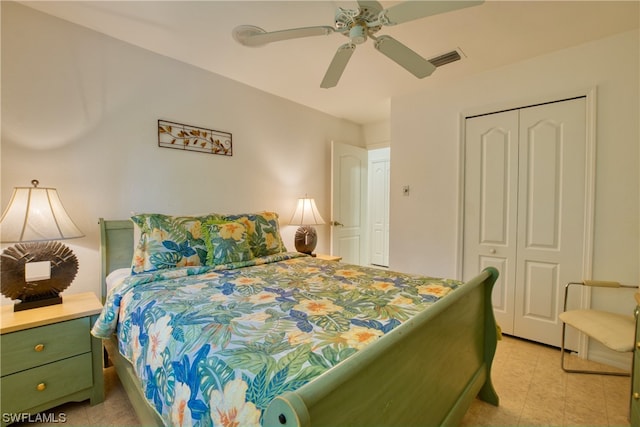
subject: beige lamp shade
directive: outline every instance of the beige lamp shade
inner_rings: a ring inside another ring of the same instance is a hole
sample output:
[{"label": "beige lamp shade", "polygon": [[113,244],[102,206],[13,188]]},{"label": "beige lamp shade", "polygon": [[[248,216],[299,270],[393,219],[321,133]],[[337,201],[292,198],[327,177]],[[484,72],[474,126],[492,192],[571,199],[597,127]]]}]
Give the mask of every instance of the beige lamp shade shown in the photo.
[{"label": "beige lamp shade", "polygon": [[295,211],[290,221],[290,225],[318,225],[325,224],[325,222],[318,211],[314,198],[298,198],[298,203]]},{"label": "beige lamp shade", "polygon": [[0,220],[0,241],[4,243],[29,242],[78,238],[84,236],[68,215],[62,204],[55,188],[37,188],[38,180],[32,181],[33,187],[15,187],[9,203]]}]

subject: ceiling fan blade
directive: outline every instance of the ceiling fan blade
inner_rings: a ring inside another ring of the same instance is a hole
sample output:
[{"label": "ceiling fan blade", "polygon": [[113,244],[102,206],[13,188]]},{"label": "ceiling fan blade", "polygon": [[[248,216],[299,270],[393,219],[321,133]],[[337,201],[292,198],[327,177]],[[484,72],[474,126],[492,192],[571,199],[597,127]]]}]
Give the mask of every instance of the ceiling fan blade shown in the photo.
[{"label": "ceiling fan blade", "polygon": [[273,42],[292,39],[330,34],[335,31],[331,26],[319,26],[298,28],[268,32],[258,27],[246,25],[235,27],[232,34],[235,40],[244,45],[253,47],[260,46]]},{"label": "ceiling fan blade", "polygon": [[468,7],[475,6],[483,3],[483,0],[455,1],[447,0],[449,1],[408,1],[395,5],[384,11],[385,21],[383,18],[384,25],[394,25],[409,21]]},{"label": "ceiling fan blade", "polygon": [[384,9],[381,4],[377,1],[373,0],[357,0],[358,4],[361,9],[366,9],[370,10],[375,11],[378,13]]},{"label": "ceiling fan blade", "polygon": [[330,88],[335,87],[344,71],[349,60],[355,50],[356,46],[350,42],[339,47],[330,64],[320,85],[321,88]]},{"label": "ceiling fan blade", "polygon": [[374,47],[379,51],[417,77],[422,78],[429,76],[436,68],[433,64],[419,55],[408,47],[389,36],[384,35],[377,38]]}]

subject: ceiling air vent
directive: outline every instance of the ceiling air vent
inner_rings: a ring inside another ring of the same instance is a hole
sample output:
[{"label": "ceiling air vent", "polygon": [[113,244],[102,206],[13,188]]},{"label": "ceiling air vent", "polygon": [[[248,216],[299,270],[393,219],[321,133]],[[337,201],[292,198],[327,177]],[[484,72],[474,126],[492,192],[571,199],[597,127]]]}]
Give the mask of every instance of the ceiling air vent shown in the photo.
[{"label": "ceiling air vent", "polygon": [[434,58],[428,60],[435,66],[438,67],[460,60],[461,58],[460,54],[455,50],[450,52],[449,52]]}]

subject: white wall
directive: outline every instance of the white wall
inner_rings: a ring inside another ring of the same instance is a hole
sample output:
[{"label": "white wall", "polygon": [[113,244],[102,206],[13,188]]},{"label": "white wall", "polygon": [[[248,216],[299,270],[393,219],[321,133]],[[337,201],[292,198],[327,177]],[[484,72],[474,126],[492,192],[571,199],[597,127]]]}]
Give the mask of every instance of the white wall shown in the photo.
[{"label": "white wall", "polygon": [[[27,186],[34,177],[44,186],[56,187],[67,210],[86,237],[65,242],[77,253],[80,267],[78,275],[66,294],[91,291],[99,295],[99,241],[98,218],[116,219],[127,218],[131,212],[160,212],[174,214],[276,210],[285,224],[293,212],[297,198],[307,194],[314,197],[323,217],[330,217],[330,140],[339,140],[365,146],[361,126],[316,111],[265,93],[228,79],[144,50],[11,2],[2,2],[2,85],[1,208],[6,207],[13,187]],[[162,119],[230,132],[233,136],[233,157],[228,157],[160,148],[157,144],[157,119]],[[319,227],[318,252],[329,251],[329,227]],[[288,247],[292,249],[295,227],[283,226],[283,236]]]},{"label": "white wall", "polygon": [[[640,104],[639,69],[640,35],[637,30],[532,59],[510,66],[484,73],[453,84],[430,88],[426,91],[393,99],[391,114],[391,163],[390,262],[391,269],[456,278],[458,258],[460,198],[459,167],[461,114],[471,111],[490,111],[495,107],[526,105],[536,101],[561,98],[564,94],[597,88],[596,120],[596,181],[593,267],[592,278],[604,280],[613,280],[632,285],[639,285],[640,251],[639,203],[640,195]],[[631,314],[635,305],[632,291],[613,293],[601,290],[593,293],[592,304],[594,308]],[[630,360],[592,340],[589,345],[589,358],[620,367],[627,365]],[[408,198],[401,195],[402,185],[411,185],[411,194]]]},{"label": "white wall", "polygon": [[[639,284],[639,140],[639,34],[637,30],[532,59],[455,82],[393,99],[391,110],[391,214],[390,263],[392,269],[450,277],[457,275],[459,199],[460,116],[467,110],[491,109],[497,105],[523,105],[532,100],[549,99],[574,91],[597,87],[596,193],[593,270],[593,278],[619,281],[630,284]],[[594,305],[604,304],[628,312],[634,304],[631,298],[607,301],[607,297],[595,295]],[[401,197],[402,185],[411,185],[411,197]]]},{"label": "white wall", "polygon": [[383,120],[369,123],[363,125],[363,132],[367,150],[370,150],[389,147],[390,143],[390,120]]}]

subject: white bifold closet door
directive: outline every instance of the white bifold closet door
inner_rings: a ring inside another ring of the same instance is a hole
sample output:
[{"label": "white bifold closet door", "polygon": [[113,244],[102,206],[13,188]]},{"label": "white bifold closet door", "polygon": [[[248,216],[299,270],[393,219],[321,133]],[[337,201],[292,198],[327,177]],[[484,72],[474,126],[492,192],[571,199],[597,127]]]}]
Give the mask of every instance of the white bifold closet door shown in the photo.
[{"label": "white bifold closet door", "polygon": [[[565,283],[583,279],[585,257],[586,177],[586,99],[582,97],[574,99],[467,118],[465,126],[465,171],[463,276],[465,281],[487,266],[496,267],[501,274],[493,292],[494,314],[503,331],[508,334],[556,346],[560,346],[561,326],[558,316],[562,309]],[[575,348],[578,342],[573,336],[568,348]]]}]

